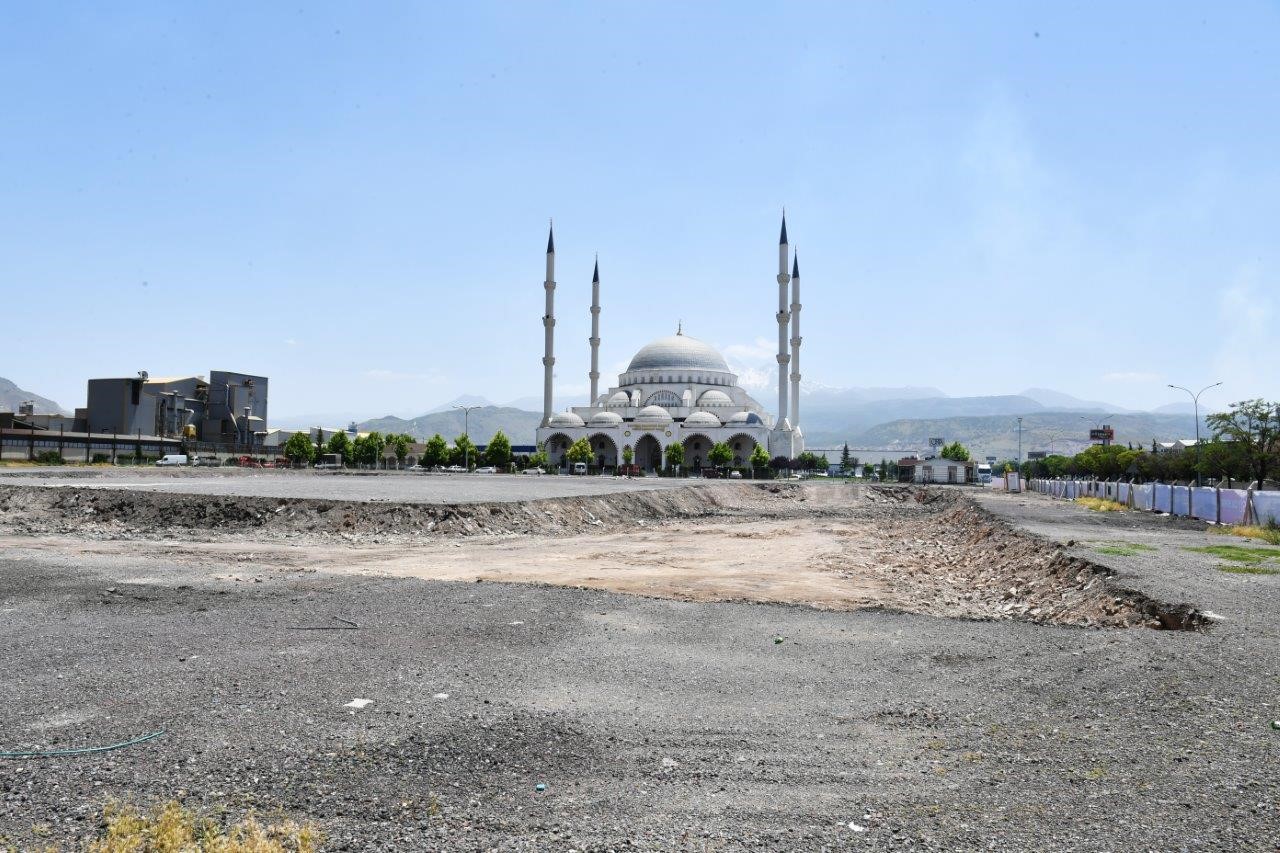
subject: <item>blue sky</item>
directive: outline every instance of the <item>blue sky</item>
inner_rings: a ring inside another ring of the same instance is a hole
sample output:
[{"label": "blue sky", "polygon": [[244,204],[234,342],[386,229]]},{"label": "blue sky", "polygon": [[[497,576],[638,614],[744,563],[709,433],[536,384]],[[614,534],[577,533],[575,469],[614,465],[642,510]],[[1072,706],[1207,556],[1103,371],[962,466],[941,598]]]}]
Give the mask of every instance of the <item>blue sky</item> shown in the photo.
[{"label": "blue sky", "polygon": [[0,374],[69,406],[82,405],[87,376],[247,370],[271,376],[272,415],[331,412],[414,414],[464,392],[501,400],[541,394],[542,274],[547,218],[555,216],[558,254],[557,386],[567,395],[586,389],[591,259],[599,251],[603,288],[601,368],[610,382],[638,347],[684,323],[686,332],[723,348],[750,383],[772,370],[778,213],[784,204],[804,275],[804,379],[827,386],[930,385],[952,394],[1011,393],[1036,385],[1137,407],[1178,400],[1164,385],[1227,382],[1215,402],[1280,394],[1274,332],[1280,323],[1280,156],[1280,9],[1274,4],[1113,3],[725,4],[23,4],[9,6],[0,36],[5,131],[0,136],[0,272],[6,340]]}]

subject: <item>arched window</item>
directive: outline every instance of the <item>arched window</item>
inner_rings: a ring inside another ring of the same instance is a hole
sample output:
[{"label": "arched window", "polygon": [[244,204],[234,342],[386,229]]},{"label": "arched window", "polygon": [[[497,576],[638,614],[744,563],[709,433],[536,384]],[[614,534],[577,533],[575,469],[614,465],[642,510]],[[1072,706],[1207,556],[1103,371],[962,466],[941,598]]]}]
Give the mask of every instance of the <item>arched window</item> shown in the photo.
[{"label": "arched window", "polygon": [[664,407],[677,407],[681,406],[681,398],[672,391],[664,389],[657,392],[652,395],[646,400],[645,405],[656,405]]}]

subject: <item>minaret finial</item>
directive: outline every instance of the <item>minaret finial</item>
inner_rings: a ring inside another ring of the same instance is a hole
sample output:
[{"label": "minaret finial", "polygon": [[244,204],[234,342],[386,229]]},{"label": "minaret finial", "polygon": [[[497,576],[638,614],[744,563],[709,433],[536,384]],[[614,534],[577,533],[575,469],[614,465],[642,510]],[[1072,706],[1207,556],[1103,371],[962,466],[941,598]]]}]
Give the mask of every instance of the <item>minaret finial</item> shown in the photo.
[{"label": "minaret finial", "polygon": [[798,250],[793,253],[792,277],[795,278],[799,277],[798,264]]},{"label": "minaret finial", "polygon": [[598,253],[597,253],[595,261],[592,283],[599,283],[598,257]]},{"label": "minaret finial", "polygon": [[555,252],[553,230],[553,220],[549,220],[549,233],[547,249],[547,254],[552,254]]},{"label": "minaret finial", "polygon": [[677,335],[682,335],[682,320],[678,320],[678,324]]},{"label": "minaret finial", "polygon": [[784,245],[788,243],[785,214],[785,206],[783,210],[780,240],[780,245]]}]

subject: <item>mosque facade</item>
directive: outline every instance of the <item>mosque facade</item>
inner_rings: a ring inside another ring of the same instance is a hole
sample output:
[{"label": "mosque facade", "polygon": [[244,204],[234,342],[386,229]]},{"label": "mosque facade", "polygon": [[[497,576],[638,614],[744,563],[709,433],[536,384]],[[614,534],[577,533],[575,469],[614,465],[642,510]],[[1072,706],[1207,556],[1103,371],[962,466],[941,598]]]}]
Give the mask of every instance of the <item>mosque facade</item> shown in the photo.
[{"label": "mosque facade", "polygon": [[583,437],[589,441],[597,467],[610,468],[622,463],[626,447],[632,449],[633,464],[648,472],[666,467],[667,447],[683,444],[685,469],[696,470],[709,465],[708,452],[717,443],[724,442],[733,453],[732,466],[747,466],[756,446],[764,447],[770,457],[796,458],[805,446],[799,424],[800,289],[798,261],[790,251],[784,216],[779,243],[778,290],[778,400],[776,412],[769,411],[742,388],[722,355],[712,346],[677,329],[676,334],[658,338],[640,349],[612,388],[599,392],[600,296],[599,266],[597,261],[592,280],[590,405],[553,412],[555,259],[554,234],[549,234],[546,261],[544,328],[545,332],[543,418],[535,436],[554,466],[563,466],[569,446]]}]

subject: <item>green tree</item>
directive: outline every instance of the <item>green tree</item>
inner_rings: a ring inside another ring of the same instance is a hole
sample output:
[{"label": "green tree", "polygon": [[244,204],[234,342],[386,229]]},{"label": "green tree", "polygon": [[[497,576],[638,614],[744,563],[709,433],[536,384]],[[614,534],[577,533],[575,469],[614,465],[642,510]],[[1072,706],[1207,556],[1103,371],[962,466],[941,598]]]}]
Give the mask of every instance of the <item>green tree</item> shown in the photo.
[{"label": "green tree", "polygon": [[474,443],[470,439],[465,433],[455,438],[450,460],[452,465],[463,466],[469,467],[476,459],[476,452]]},{"label": "green tree", "polygon": [[851,456],[849,447],[847,441],[843,446],[841,454],[841,458],[840,467],[843,472],[847,472],[856,468],[858,461]]},{"label": "green tree", "polygon": [[449,449],[447,441],[437,432],[426,443],[420,459],[420,464],[425,467],[432,468],[446,465],[449,461]]},{"label": "green tree", "polygon": [[529,456],[527,460],[529,467],[546,468],[549,464],[549,458],[546,452],[544,444],[539,444],[535,452]]},{"label": "green tree", "polygon": [[315,458],[315,447],[307,432],[300,431],[292,434],[285,444],[284,454],[289,461],[295,465],[299,463],[308,464]]},{"label": "green tree", "polygon": [[504,468],[511,463],[511,443],[504,433],[499,429],[490,440],[485,450],[485,458],[489,465]]},{"label": "green tree", "polygon": [[708,460],[717,467],[725,466],[732,460],[733,456],[732,450],[727,443],[723,442],[715,443],[708,453]]},{"label": "green tree", "polygon": [[1259,398],[1232,403],[1229,412],[1209,414],[1205,420],[1217,439],[1238,443],[1239,450],[1256,485],[1260,489],[1270,469],[1280,462],[1280,403],[1267,401]]},{"label": "green tree", "polygon": [[579,439],[572,444],[566,453],[566,459],[572,463],[590,463],[593,459],[593,452],[588,439],[584,437]]},{"label": "green tree", "polygon": [[624,446],[622,453],[623,464],[628,466],[632,465],[634,458],[634,450],[630,444]]},{"label": "green tree", "polygon": [[350,460],[352,455],[351,442],[346,432],[340,431],[335,433],[329,440],[326,449],[326,453],[339,455],[341,460],[345,463]]},{"label": "green tree", "polygon": [[966,462],[970,460],[970,453],[964,446],[957,441],[944,446],[939,454],[942,458],[954,461]]},{"label": "green tree", "polygon": [[750,457],[750,464],[753,469],[761,469],[769,467],[770,458],[766,449],[761,445],[757,444],[753,450]]},{"label": "green tree", "polygon": [[396,434],[388,437],[387,444],[392,447],[395,456],[397,460],[397,465],[402,467],[408,454],[409,450],[415,442],[412,436],[405,434]]},{"label": "green tree", "polygon": [[666,448],[665,453],[668,467],[672,468],[683,465],[684,461],[684,446],[679,442],[674,442]]}]

